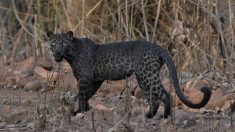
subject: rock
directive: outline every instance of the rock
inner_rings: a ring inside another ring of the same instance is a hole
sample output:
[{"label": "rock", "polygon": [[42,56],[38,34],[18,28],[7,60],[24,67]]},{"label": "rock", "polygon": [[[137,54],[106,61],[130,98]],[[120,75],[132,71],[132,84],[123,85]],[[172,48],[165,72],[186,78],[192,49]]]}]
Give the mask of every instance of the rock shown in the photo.
[{"label": "rock", "polygon": [[29,58],[25,60],[18,63],[16,69],[19,71],[23,72],[28,73],[32,72],[34,67],[35,67],[35,61],[34,57],[29,57]]},{"label": "rock", "polygon": [[109,108],[103,104],[97,104],[93,107],[99,110],[104,110],[105,111],[109,110]]},{"label": "rock", "polygon": [[30,100],[23,100],[22,103],[23,106],[28,106],[32,104],[32,101]]},{"label": "rock", "polygon": [[224,96],[223,97],[221,100],[221,104],[223,104],[222,108],[221,106],[221,111],[231,110],[233,113],[235,110],[235,93],[230,93]]},{"label": "rock", "polygon": [[[209,80],[191,80],[186,83],[186,84],[182,86],[182,90],[184,91],[185,95],[187,95],[190,101],[191,101],[196,104],[196,103],[200,103],[204,95],[200,90],[202,87],[208,87],[210,88],[214,86],[213,82]],[[189,109],[191,108],[187,109],[192,112],[199,112],[199,110],[195,109]],[[212,106],[211,105],[208,101],[207,107],[208,105],[208,108]],[[215,97],[210,97],[213,98]]]},{"label": "rock", "polygon": [[41,67],[37,66],[34,68],[34,74],[37,79],[43,82],[54,81],[56,81],[59,73],[58,72],[48,71],[45,69]]},{"label": "rock", "polygon": [[64,89],[72,90],[73,91],[77,91],[78,87],[77,89],[77,81],[75,77],[72,72],[70,72],[62,76],[58,77],[57,83],[60,85],[58,86]]},{"label": "rock", "polygon": [[108,81],[108,83],[107,84],[110,89],[110,93],[114,95],[119,95],[123,89],[124,89],[126,84],[125,85],[126,81],[124,80],[120,80],[116,81]]},{"label": "rock", "polygon": [[34,76],[27,76],[29,77],[24,77],[20,79],[22,80],[17,81],[17,85],[21,88],[22,88],[29,82],[37,80],[36,79],[36,77]]},{"label": "rock", "polygon": [[97,96],[102,97],[107,97],[107,96],[110,92],[110,87],[108,83],[108,81],[104,81],[100,88],[99,88],[97,92]]},{"label": "rock", "polygon": [[13,77],[7,77],[6,80],[7,88],[12,88],[15,84],[16,86],[16,79]]},{"label": "rock", "polygon": [[170,94],[171,94],[173,104],[178,107],[182,105],[183,104],[175,92],[171,92]]},{"label": "rock", "polygon": [[47,70],[52,70],[53,69],[53,65],[54,65],[52,60],[46,56],[42,56],[44,57],[40,57],[37,61],[37,65],[46,69]]},{"label": "rock", "polygon": [[102,86],[101,87],[97,92],[97,94],[96,92],[97,96],[105,98],[109,93],[111,91],[107,88],[109,87]]},{"label": "rock", "polygon": [[173,83],[172,85],[170,81],[166,79],[167,80],[163,80],[162,82],[164,89],[168,92],[170,92],[171,96],[175,106],[179,106],[183,104],[182,103],[175,92],[175,87],[174,89]]},{"label": "rock", "polygon": [[[197,89],[191,89],[189,94],[186,95],[188,95],[188,99],[191,101],[196,104],[201,102],[201,101],[203,97],[203,93],[201,92]],[[192,109],[188,107],[186,108],[190,109],[187,111],[194,112],[199,112],[199,110],[197,109]]]},{"label": "rock", "polygon": [[136,98],[140,98],[144,96],[142,95],[144,95],[142,89],[141,91],[140,87],[137,87],[135,91],[134,90],[134,95]]},{"label": "rock", "polygon": [[194,103],[200,103],[203,97],[203,93],[197,89],[191,89],[189,95],[188,93],[189,100],[190,100]]},{"label": "rock", "polygon": [[235,93],[230,93],[226,95],[222,98],[225,98],[227,100],[235,100]]},{"label": "rock", "polygon": [[213,87],[216,85],[210,80],[191,80],[187,82],[186,85],[183,85],[183,91],[187,92],[185,93],[190,93],[192,89],[196,89],[199,90],[203,87]]},{"label": "rock", "polygon": [[226,100],[223,106],[222,105],[221,111],[228,111],[235,112],[235,100],[228,101]]},{"label": "rock", "polygon": [[205,109],[215,109],[217,107],[221,108],[225,100],[224,98],[223,100],[223,96],[227,94],[227,91],[226,90],[222,88],[219,88],[215,90],[212,90],[212,95],[208,103],[205,107]]},{"label": "rock", "polygon": [[103,83],[98,91],[99,94],[97,95],[101,95],[106,97],[110,97],[118,95],[120,95],[121,92],[124,88],[124,82],[126,81],[122,80],[117,80],[119,81],[106,81]]},{"label": "rock", "polygon": [[25,72],[21,71],[23,70],[17,69],[15,70],[13,70],[12,75],[15,75],[13,76],[18,75],[19,75]]},{"label": "rock", "polygon": [[35,91],[36,89],[36,91],[42,88],[40,81],[36,80],[29,82],[25,84],[23,89],[25,90],[29,90],[27,91],[31,90]]}]

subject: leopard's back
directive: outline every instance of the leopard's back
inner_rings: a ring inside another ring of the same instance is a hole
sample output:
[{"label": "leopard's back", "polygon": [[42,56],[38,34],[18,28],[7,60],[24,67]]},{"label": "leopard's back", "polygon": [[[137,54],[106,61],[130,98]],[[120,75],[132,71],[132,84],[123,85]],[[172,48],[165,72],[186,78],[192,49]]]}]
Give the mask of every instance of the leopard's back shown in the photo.
[{"label": "leopard's back", "polygon": [[[152,56],[158,57],[157,52],[154,52],[156,49],[154,44],[149,43],[145,41],[129,41],[125,42],[121,42],[113,43],[102,45],[97,45],[94,51],[93,61],[95,78],[97,79],[104,80],[119,80],[129,76],[139,71],[141,65],[140,64],[147,60],[143,58],[151,57],[148,55],[152,53]],[[156,60],[156,61],[160,63],[161,62],[160,60]]]}]

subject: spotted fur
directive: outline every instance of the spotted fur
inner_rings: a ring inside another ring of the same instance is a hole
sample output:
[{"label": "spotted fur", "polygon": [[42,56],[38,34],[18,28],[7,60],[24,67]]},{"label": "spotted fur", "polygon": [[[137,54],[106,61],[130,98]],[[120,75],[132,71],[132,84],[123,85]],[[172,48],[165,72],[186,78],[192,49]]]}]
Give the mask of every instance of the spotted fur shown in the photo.
[{"label": "spotted fur", "polygon": [[144,96],[148,101],[150,108],[149,112],[146,113],[146,117],[151,118],[155,115],[161,102],[165,104],[164,118],[168,117],[171,113],[170,96],[168,92],[164,89],[160,79],[160,70],[164,62],[167,66],[171,75],[174,87],[178,96],[183,103],[192,108],[200,108],[206,105],[210,98],[211,92],[208,87],[204,87],[200,90],[204,93],[204,97],[200,103],[194,104],[186,98],[180,88],[175,66],[167,51],[162,48],[158,45],[145,41],[127,41],[98,45],[89,39],[87,38],[79,38],[73,37],[73,32],[69,31],[70,32],[53,34],[52,32],[48,32],[51,49],[56,61],[59,62],[64,59],[69,62],[73,70],[75,76],[79,82],[79,86],[78,101],[79,107],[76,113],[80,112],[87,111],[91,108],[88,103],[88,101],[96,92],[102,84],[104,80],[119,80],[134,74],[136,75],[139,86],[144,91]]}]

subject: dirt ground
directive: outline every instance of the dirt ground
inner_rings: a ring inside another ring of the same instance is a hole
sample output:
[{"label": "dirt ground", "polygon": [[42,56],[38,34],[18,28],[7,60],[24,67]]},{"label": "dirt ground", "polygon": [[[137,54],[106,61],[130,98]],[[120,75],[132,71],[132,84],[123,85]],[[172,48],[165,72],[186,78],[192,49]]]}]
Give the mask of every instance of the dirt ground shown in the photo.
[{"label": "dirt ground", "polygon": [[[64,92],[65,91],[53,90],[48,92],[44,91],[34,92],[36,91],[25,91],[21,89],[5,89],[1,88],[0,91],[0,131],[43,131],[68,131],[91,132],[111,132],[115,131],[120,132],[147,132],[160,131],[164,132],[173,131],[185,132],[192,131],[200,131],[204,132],[213,131],[226,131],[230,132],[235,131],[235,122],[234,120],[235,114],[223,112],[219,113],[207,112],[199,112],[197,113],[189,112],[183,109],[175,108],[172,110],[173,114],[172,118],[166,119],[162,118],[163,112],[163,107],[160,108],[157,115],[151,119],[146,119],[144,116],[144,112],[147,105],[143,100],[128,96],[120,99],[118,95],[110,98],[103,98],[95,96],[89,101],[93,109],[84,114],[79,114],[70,118],[71,120],[66,120],[61,103],[61,98]],[[40,126],[43,128],[38,128],[39,118],[43,117],[45,115],[45,126]],[[39,111],[45,108],[44,113]]]},{"label": "dirt ground", "polygon": [[[204,132],[213,131],[226,131],[230,132],[235,131],[235,123],[234,119],[235,104],[234,81],[229,79],[219,71],[213,71],[197,77],[191,77],[189,73],[182,73],[181,81],[182,83],[181,87],[184,93],[195,103],[200,102],[203,95],[200,91],[200,87],[210,87],[212,91],[211,99],[205,107],[199,110],[190,109],[182,104],[176,96],[174,98],[174,90],[169,80],[163,81],[163,84],[166,90],[171,93],[173,102],[172,117],[167,119],[163,118],[164,106],[160,107],[157,114],[151,119],[146,119],[144,115],[148,110],[148,106],[143,98],[143,94],[139,87],[133,94],[132,88],[138,87],[137,81],[133,76],[127,79],[118,81],[105,81],[96,94],[88,101],[93,109],[83,114],[77,114],[75,117],[70,114],[77,108],[77,104],[73,100],[77,90],[77,83],[72,73],[71,68],[64,63],[60,64],[63,69],[63,73],[57,72],[57,67],[53,67],[50,60],[44,58],[41,63],[37,62],[37,64],[32,57],[24,61],[17,63],[14,67],[2,65],[1,72],[2,82],[0,82],[0,131],[67,131],[90,132],[153,132],[158,131],[165,132],[200,131]],[[125,89],[123,93],[120,99],[120,93]]]}]

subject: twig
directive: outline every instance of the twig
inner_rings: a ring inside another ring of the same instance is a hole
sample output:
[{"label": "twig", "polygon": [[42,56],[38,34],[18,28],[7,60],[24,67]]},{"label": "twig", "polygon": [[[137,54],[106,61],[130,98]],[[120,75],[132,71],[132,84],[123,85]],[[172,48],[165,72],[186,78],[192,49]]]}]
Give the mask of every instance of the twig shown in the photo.
[{"label": "twig", "polygon": [[66,10],[64,2],[61,0],[60,1],[61,3],[66,16],[67,20],[69,24],[70,30],[72,30],[73,29],[71,23],[70,19],[69,18],[68,14]]},{"label": "twig", "polygon": [[[15,11],[10,8],[8,8],[0,6],[0,10],[13,12]],[[18,14],[23,15],[27,15],[32,17],[36,16],[34,14],[30,14],[21,12],[20,11],[16,11],[17,13]],[[45,21],[49,21],[49,17],[42,16],[38,16],[39,18],[44,20]]]},{"label": "twig", "polygon": [[19,17],[18,13],[16,9],[14,0],[12,0],[13,10],[14,8],[14,13],[16,17],[16,18],[19,22],[21,26],[24,30],[24,31],[34,38],[42,42],[47,42],[45,41],[40,39],[35,36],[27,29],[23,23],[25,22],[22,22],[22,21]]},{"label": "twig", "polygon": [[[51,86],[52,79],[54,75],[55,72],[53,70],[52,74],[47,74],[47,88],[50,84]],[[54,96],[55,90],[57,88],[54,88],[52,91],[52,95],[48,103],[48,107],[49,107],[51,103]],[[63,77],[61,72],[60,71],[59,73],[59,77],[62,76],[62,80],[64,81]],[[60,82],[57,82],[56,84],[57,86],[55,87],[60,88],[59,87]],[[61,68],[61,63],[59,63],[59,70],[62,71],[60,70]],[[55,63],[54,65],[56,65]],[[59,78],[58,80],[60,80]],[[49,76],[50,75],[52,76]]]},{"label": "twig", "polygon": [[141,100],[141,111],[142,119],[142,123],[145,124],[146,122],[145,114],[144,111],[143,102]]},{"label": "twig", "polygon": [[93,132],[96,132],[95,124],[94,115],[94,111],[92,111],[92,122]]},{"label": "twig", "polygon": [[[220,45],[221,54],[224,59],[228,59],[229,58],[228,55],[230,51],[227,49],[226,45],[226,41],[224,37],[224,28],[223,30],[219,15],[218,6],[219,2],[218,4],[218,0],[216,0],[216,16],[219,21],[216,21],[216,24],[217,30],[219,34],[219,47]],[[227,62],[225,61],[224,61],[225,63]]]},{"label": "twig", "polygon": [[[1,26],[1,30],[0,33],[1,31],[0,36],[0,50],[2,53],[3,58],[4,62],[5,65],[7,62],[7,57],[5,51],[6,51],[3,43],[3,38],[5,38],[6,30],[4,27],[5,27],[4,24],[5,19],[3,19],[2,22]],[[5,78],[4,76],[3,78]]]},{"label": "twig", "polygon": [[98,2],[97,3],[86,15],[82,18],[78,24],[76,24],[73,30],[74,32],[86,18],[88,18],[91,13],[101,4],[103,0],[101,0]]},{"label": "twig", "polygon": [[141,0],[141,7],[142,11],[143,19],[145,30],[146,38],[148,42],[149,40],[149,36],[147,24],[147,21],[145,13],[143,0]]},{"label": "twig", "polygon": [[125,0],[125,9],[126,23],[126,29],[125,27],[126,31],[126,39],[127,39],[131,38],[129,36],[129,23],[128,18],[129,20],[128,15],[129,17],[128,10],[128,0]]},{"label": "twig", "polygon": [[230,63],[232,61],[232,57],[234,57],[234,51],[233,53],[234,49],[235,41],[234,37],[233,22],[234,16],[232,10],[231,0],[228,0],[229,10],[229,28],[231,28],[231,42],[232,40],[231,44],[232,42],[231,53],[229,60],[230,58]]},{"label": "twig", "polygon": [[[126,112],[131,111],[132,106],[131,103],[130,90],[130,86],[128,84],[128,79],[126,76],[125,82],[125,86],[127,89],[125,95],[126,93],[125,98],[125,112]],[[127,123],[129,123],[131,114],[131,112],[129,112],[129,113],[127,117]]]},{"label": "twig", "polygon": [[157,13],[155,19],[154,27],[153,29],[153,33],[152,42],[156,36],[155,31],[156,33],[156,29],[158,22],[159,17],[161,6],[161,0],[159,0],[158,3]]},{"label": "twig", "polygon": [[118,20],[117,25],[118,25],[117,28],[118,32],[117,30],[118,38],[119,39],[121,39],[121,28],[122,30],[121,20],[122,16],[121,18],[121,4],[120,0],[117,0],[117,13],[118,17],[117,20],[118,18],[117,22]]},{"label": "twig", "polygon": [[[14,44],[12,52],[11,53],[11,60],[14,62],[15,61],[16,51],[21,37],[23,33],[23,27],[21,27],[21,28],[16,35],[17,37],[16,41],[15,39],[13,46]],[[30,0],[30,3],[29,4],[27,13],[23,21],[24,24],[27,20],[29,16],[31,9],[32,5],[32,1]],[[14,11],[16,11],[15,8],[14,4],[13,2]],[[13,1],[14,3],[14,0]]]}]

